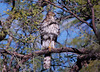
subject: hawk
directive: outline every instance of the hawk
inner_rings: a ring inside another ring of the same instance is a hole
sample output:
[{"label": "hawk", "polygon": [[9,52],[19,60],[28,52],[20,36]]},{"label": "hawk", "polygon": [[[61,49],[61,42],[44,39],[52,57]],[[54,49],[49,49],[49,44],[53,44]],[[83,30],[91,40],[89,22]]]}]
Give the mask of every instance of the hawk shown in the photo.
[{"label": "hawk", "polygon": [[[51,48],[55,48],[55,42],[57,41],[57,37],[59,34],[59,30],[60,30],[58,25],[54,17],[55,13],[54,13],[50,11],[49,11],[46,16],[46,17],[43,21],[40,27],[41,41],[41,45],[42,49],[49,49],[50,52],[51,50]],[[50,54],[46,54],[44,58],[44,60],[43,65],[44,69],[49,69],[50,67],[51,62],[49,61],[51,61],[51,57]]]}]

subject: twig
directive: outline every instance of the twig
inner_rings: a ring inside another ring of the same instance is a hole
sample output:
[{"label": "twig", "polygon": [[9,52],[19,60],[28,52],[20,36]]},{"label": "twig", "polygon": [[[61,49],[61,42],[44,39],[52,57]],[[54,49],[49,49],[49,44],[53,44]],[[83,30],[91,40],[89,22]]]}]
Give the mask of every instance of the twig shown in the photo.
[{"label": "twig", "polygon": [[90,24],[77,16],[77,15],[68,9],[68,7],[65,8],[68,10],[66,10],[63,8],[59,6],[58,6],[55,4],[49,1],[45,0],[45,2],[47,2],[58,8],[59,8],[65,11],[65,12],[69,12],[70,13],[79,20],[84,23],[85,23],[90,26]]}]

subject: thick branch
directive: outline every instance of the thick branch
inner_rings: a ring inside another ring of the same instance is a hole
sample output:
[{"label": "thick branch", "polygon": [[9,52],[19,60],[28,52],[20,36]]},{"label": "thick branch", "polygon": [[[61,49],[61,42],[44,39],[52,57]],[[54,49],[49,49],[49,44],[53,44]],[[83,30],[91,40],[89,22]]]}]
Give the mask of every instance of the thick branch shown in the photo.
[{"label": "thick branch", "polygon": [[5,53],[11,55],[15,55],[13,56],[19,57],[25,59],[30,58],[34,56],[38,56],[50,53],[59,53],[66,52],[70,52],[78,54],[86,54],[90,52],[89,50],[83,49],[79,49],[67,47],[62,47],[64,48],[57,48],[51,49],[51,52],[48,51],[50,50],[44,50],[36,51],[27,55],[18,54],[17,52],[11,52],[4,49],[0,49],[0,53]]}]

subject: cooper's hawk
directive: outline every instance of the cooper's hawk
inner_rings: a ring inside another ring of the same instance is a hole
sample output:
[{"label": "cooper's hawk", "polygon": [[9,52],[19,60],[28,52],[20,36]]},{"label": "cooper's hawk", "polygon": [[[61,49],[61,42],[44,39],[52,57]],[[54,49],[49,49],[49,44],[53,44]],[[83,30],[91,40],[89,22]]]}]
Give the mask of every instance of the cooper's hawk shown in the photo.
[{"label": "cooper's hawk", "polygon": [[[59,27],[56,21],[55,20],[54,15],[56,15],[52,12],[48,12],[45,19],[43,21],[40,27],[42,29],[40,30],[41,36],[41,41],[42,49],[49,49],[50,52],[51,50],[51,48],[55,48],[55,42],[57,41],[57,37],[59,34]],[[50,64],[51,58],[50,54],[46,54],[48,55],[45,55],[44,60],[44,64],[43,62],[44,66],[43,64],[44,69],[46,69],[50,68]]]}]

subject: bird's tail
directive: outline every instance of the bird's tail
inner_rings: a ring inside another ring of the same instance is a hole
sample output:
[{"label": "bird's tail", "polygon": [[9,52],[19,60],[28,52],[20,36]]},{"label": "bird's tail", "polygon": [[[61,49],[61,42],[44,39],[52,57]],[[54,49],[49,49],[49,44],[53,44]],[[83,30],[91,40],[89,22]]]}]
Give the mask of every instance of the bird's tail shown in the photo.
[{"label": "bird's tail", "polygon": [[49,55],[45,55],[43,65],[44,69],[49,69],[51,65],[51,56]]},{"label": "bird's tail", "polygon": [[[51,65],[51,53],[45,55],[43,65],[44,69],[49,69]],[[46,40],[48,41],[43,41],[42,47],[47,48],[49,48],[50,52],[52,50],[50,49],[56,47],[54,45],[54,41]]]}]

